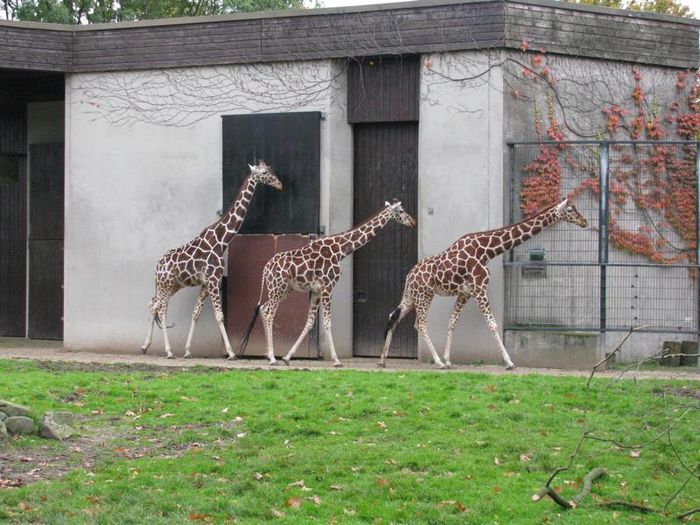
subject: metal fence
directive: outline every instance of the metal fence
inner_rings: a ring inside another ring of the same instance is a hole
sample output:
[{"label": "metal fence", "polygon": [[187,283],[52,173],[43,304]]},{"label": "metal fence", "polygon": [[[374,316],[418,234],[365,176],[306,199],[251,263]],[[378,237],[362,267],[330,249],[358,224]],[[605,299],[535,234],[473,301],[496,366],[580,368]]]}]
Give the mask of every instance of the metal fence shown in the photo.
[{"label": "metal fence", "polygon": [[699,333],[700,287],[698,232],[699,171],[698,142],[649,142],[575,141],[563,142],[509,143],[510,183],[510,224],[522,220],[534,210],[568,195],[590,224],[585,231],[571,224],[559,223],[512,250],[504,257],[506,298],[504,327],[509,330],[543,330],[616,331],[645,326],[645,331],[667,333]]}]

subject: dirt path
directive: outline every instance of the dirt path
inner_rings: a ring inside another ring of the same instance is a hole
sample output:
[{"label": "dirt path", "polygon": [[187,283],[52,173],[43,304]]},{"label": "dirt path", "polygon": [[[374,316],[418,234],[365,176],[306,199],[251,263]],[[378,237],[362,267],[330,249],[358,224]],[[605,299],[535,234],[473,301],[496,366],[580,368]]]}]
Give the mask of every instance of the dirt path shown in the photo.
[{"label": "dirt path", "polygon": [[[57,361],[91,364],[123,365],[149,368],[153,367],[174,368],[205,367],[217,369],[278,370],[302,370],[332,368],[330,362],[321,360],[300,359],[292,361],[292,366],[288,367],[283,365],[272,367],[263,359],[248,358],[231,361],[220,358],[166,359],[162,356],[118,353],[75,351],[63,349],[57,345],[35,346],[11,346],[5,339],[0,346],[0,358]],[[505,371],[503,367],[494,365],[454,365],[448,373],[477,373],[527,375],[532,374],[562,376],[588,376],[591,370],[569,370],[538,368],[517,368],[512,371]],[[433,371],[437,373],[447,373],[435,369],[432,365],[414,360],[398,359],[388,359],[386,369],[376,368],[377,359],[369,358],[347,358],[342,360],[346,369],[392,372],[410,370]],[[647,370],[625,373],[625,377],[666,379],[680,378],[700,381],[700,367],[663,370]],[[598,371],[597,376],[610,377],[617,377],[621,375],[621,370]]]}]

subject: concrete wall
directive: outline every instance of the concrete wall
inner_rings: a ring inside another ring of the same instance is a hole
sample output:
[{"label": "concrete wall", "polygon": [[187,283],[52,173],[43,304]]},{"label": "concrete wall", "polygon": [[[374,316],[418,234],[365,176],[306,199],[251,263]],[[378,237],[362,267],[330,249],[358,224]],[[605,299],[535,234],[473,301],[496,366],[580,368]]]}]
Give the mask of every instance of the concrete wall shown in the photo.
[{"label": "concrete wall", "polygon": [[[423,56],[419,134],[419,168],[418,255],[420,259],[443,250],[465,233],[501,227],[504,220],[503,151],[503,111],[502,78],[498,68],[473,81],[463,82],[452,80],[482,73],[501,58],[498,53],[466,52]],[[480,361],[500,363],[500,353],[483,317],[475,302],[470,301],[463,311],[461,320],[454,334],[451,360],[455,363]],[[429,333],[440,356],[444,347],[448,321],[455,298],[436,297],[429,313]],[[503,315],[503,273],[499,258],[490,264],[491,279],[489,294],[493,311],[500,323]],[[427,361],[432,359],[422,338],[419,342],[419,359]]]},{"label": "concrete wall", "polygon": [[[328,61],[262,65],[105,74],[81,74],[68,76],[66,86],[66,137],[65,347],[138,352],[146,333],[147,304],[154,291],[154,269],[157,259],[167,250],[187,242],[217,218],[216,211],[229,203],[221,203],[221,176],[222,156],[221,115],[256,112],[321,111],[327,116],[321,123],[321,219],[328,232],[350,227],[351,193],[351,132],[345,118],[344,98],[339,97],[344,79],[336,65]],[[169,333],[175,354],[181,356],[197,291],[193,288],[178,292],[170,302],[169,321],[176,323]],[[221,356],[223,346],[208,304],[198,325],[193,344],[193,355]],[[335,337],[337,349],[347,355],[351,350],[351,329],[342,307],[335,310]],[[351,303],[351,285],[346,282],[336,290],[336,304]],[[163,353],[161,334],[156,332],[151,352]]]}]

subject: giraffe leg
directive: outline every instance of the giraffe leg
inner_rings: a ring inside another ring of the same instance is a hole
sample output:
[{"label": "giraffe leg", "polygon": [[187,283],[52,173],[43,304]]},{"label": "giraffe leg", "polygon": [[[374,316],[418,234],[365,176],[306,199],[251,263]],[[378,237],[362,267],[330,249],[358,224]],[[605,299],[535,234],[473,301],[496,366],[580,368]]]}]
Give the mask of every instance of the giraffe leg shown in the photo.
[{"label": "giraffe leg", "polygon": [[490,331],[496,340],[507,370],[515,369],[515,366],[511,360],[503,343],[499,333],[499,329],[496,321],[490,309],[488,298],[484,290],[479,290],[474,296],[488,324]]},{"label": "giraffe leg", "polygon": [[231,346],[224,324],[224,318],[218,280],[213,279],[207,282],[207,292],[211,300],[215,314],[215,318],[220,330],[227,354],[229,360],[235,360],[236,358]]},{"label": "giraffe leg", "polygon": [[[402,301],[398,307],[390,316],[390,324],[386,333],[384,346],[380,355],[380,359],[377,365],[382,368],[386,368],[386,361],[395,329],[396,329],[405,316],[412,310],[413,305],[407,301],[402,300]],[[398,316],[395,322],[392,318],[398,309]]]},{"label": "giraffe leg", "polygon": [[153,332],[154,328],[155,318],[157,314],[157,297],[153,297],[149,303],[148,307],[150,315],[149,320],[148,329],[146,339],[144,343],[141,347],[142,354],[145,354],[150,346],[152,341]]},{"label": "giraffe leg", "polygon": [[444,361],[447,368],[451,368],[450,355],[453,332],[458,322],[464,306],[468,298],[466,295],[459,295],[456,301],[448,323],[448,329],[446,342],[444,352]]},{"label": "giraffe leg", "polygon": [[324,294],[321,299],[321,307],[323,318],[323,325],[333,362],[333,367],[342,367],[343,365],[337,356],[332,335],[331,326],[332,322],[331,309],[331,294],[326,295]]},{"label": "giraffe leg", "polygon": [[427,329],[427,321],[428,311],[432,298],[431,294],[415,304],[416,312],[416,316],[415,327],[419,334],[422,335],[427,344],[433,358],[435,364],[441,369],[445,368],[445,364],[441,361],[429,336]]},{"label": "giraffe leg", "polygon": [[199,317],[200,317],[203,308],[204,302],[208,294],[207,288],[203,286],[200,291],[193,311],[191,323],[185,347],[185,351],[184,358],[191,358],[191,347],[194,330]]},{"label": "giraffe leg", "polygon": [[174,359],[175,357],[172,352],[167,332],[167,319],[168,299],[166,298],[160,302],[158,312],[158,316],[162,326],[161,326],[163,334],[164,343],[166,355],[166,358],[170,359]]},{"label": "giraffe leg", "polygon": [[313,294],[310,303],[306,323],[300,335],[289,351],[282,359],[285,364],[289,365],[291,358],[303,341],[306,336],[313,326],[320,301],[320,294]]}]

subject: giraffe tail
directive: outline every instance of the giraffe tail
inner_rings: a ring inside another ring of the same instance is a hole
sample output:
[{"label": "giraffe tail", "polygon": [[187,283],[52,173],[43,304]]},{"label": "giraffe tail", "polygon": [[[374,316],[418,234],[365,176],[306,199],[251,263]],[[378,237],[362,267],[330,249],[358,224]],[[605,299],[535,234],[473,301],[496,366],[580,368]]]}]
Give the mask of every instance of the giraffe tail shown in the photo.
[{"label": "giraffe tail", "polygon": [[258,303],[255,308],[255,310],[252,318],[245,333],[241,339],[239,343],[239,348],[238,355],[244,355],[250,336],[255,325],[257,319],[259,315],[261,307],[261,303]]},{"label": "giraffe tail", "polygon": [[384,331],[384,339],[386,340],[387,334],[388,336],[389,331],[393,329],[397,323],[402,310],[401,305],[391,312],[389,317],[389,321]]}]

